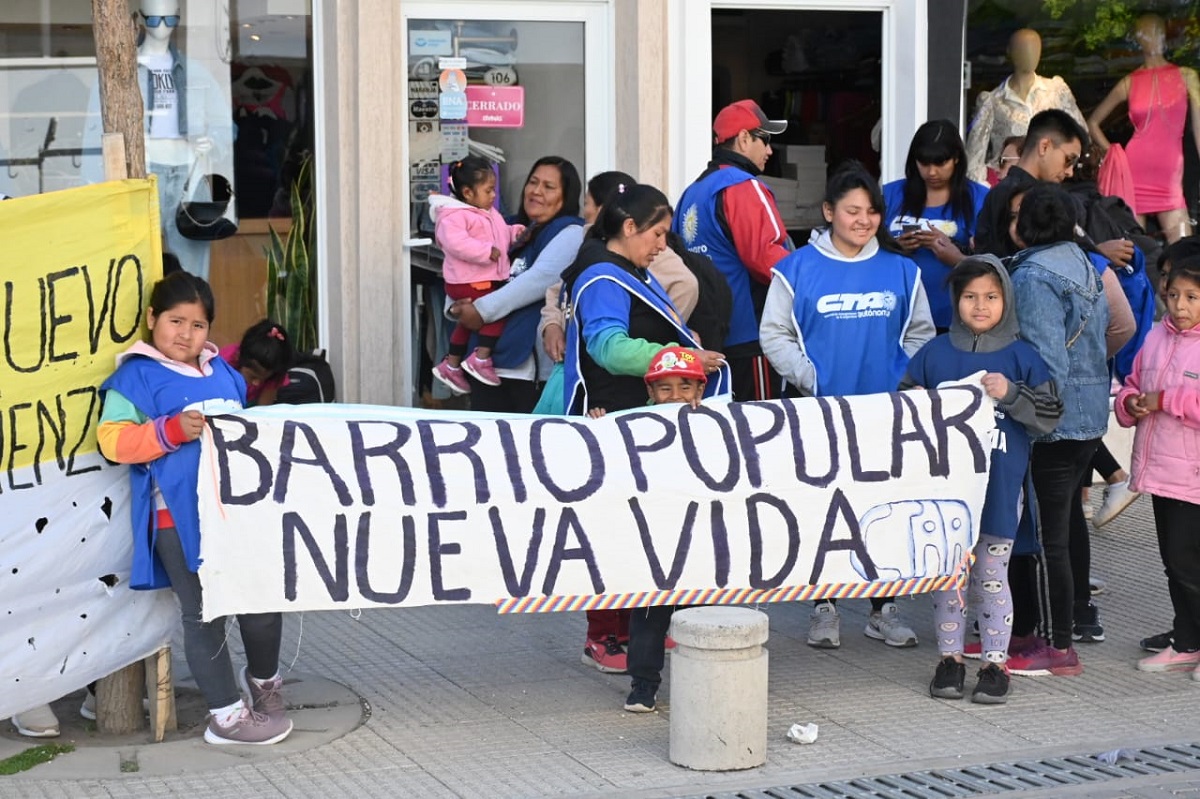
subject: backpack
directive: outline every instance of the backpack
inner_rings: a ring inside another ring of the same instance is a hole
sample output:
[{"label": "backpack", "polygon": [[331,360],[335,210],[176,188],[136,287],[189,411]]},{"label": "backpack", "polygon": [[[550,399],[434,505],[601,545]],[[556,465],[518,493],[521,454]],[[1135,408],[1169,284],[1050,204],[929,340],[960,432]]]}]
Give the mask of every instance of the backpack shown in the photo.
[{"label": "backpack", "polygon": [[276,402],[282,404],[304,404],[330,402],[335,402],[335,383],[332,369],[326,360],[324,350],[317,350],[310,354],[301,355],[287,373],[288,383],[277,390]]},{"label": "backpack", "polygon": [[698,301],[686,324],[699,336],[703,347],[717,349],[722,346],[729,332],[733,308],[733,297],[728,282],[708,256],[688,250],[682,238],[674,232],[669,232],[667,240],[669,246],[683,261],[698,283]]},{"label": "backpack", "polygon": [[1132,210],[1120,197],[1098,195],[1086,203],[1086,211],[1084,229],[1093,242],[1099,243],[1116,239],[1126,238],[1133,242],[1142,252],[1147,263],[1156,263],[1162,247],[1156,239],[1148,235],[1138,222]]}]

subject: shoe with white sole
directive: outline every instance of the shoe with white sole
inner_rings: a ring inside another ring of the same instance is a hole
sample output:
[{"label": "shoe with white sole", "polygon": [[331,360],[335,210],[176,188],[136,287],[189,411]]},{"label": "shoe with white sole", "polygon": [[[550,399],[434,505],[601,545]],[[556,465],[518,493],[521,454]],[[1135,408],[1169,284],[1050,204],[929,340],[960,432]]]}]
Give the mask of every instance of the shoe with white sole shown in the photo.
[{"label": "shoe with white sole", "polygon": [[59,722],[48,703],[25,711],[19,714],[14,714],[11,718],[11,722],[16,729],[18,733],[26,737],[41,738],[58,737],[60,733]]},{"label": "shoe with white sole", "polygon": [[1127,480],[1105,486],[1102,502],[1092,518],[1093,527],[1100,528],[1108,524],[1137,500],[1141,494],[1130,489],[1128,480]]}]

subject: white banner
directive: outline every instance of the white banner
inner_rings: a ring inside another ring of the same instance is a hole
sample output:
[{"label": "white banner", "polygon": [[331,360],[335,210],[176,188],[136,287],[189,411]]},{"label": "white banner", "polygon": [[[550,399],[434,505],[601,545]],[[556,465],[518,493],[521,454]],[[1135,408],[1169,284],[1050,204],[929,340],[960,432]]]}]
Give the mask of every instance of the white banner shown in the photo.
[{"label": "white banner", "polygon": [[209,420],[199,469],[205,619],[233,613],[461,603],[494,603],[504,612],[618,607],[665,603],[722,603],[917,593],[959,581],[977,535],[990,460],[993,402],[976,386],[963,383],[936,390],[855,397],[639,409],[598,419],[451,413],[351,405],[263,408]]}]

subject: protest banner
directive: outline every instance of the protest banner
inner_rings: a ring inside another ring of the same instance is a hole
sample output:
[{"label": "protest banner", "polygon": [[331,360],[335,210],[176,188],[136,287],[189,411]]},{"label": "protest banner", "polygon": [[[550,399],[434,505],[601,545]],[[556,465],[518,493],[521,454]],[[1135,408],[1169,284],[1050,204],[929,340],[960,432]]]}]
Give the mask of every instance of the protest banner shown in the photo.
[{"label": "protest banner", "polygon": [[843,398],[646,408],[597,419],[454,413],[343,405],[264,408],[208,419],[199,473],[205,619],[233,613],[492,602],[501,612],[571,610],[669,603],[729,603],[918,593],[959,582],[977,534],[990,460],[993,405],[976,382],[933,390]]},{"label": "protest banner", "polygon": [[127,589],[131,550],[128,472],[105,462],[97,451],[96,426],[100,412],[99,386],[115,367],[115,356],[143,334],[143,311],[154,281],[161,276],[162,250],[154,179],[120,181],[0,202],[0,287],[3,304],[0,377],[0,599],[0,718],[58,698],[153,652],[167,641],[178,616],[169,592],[133,592]]}]

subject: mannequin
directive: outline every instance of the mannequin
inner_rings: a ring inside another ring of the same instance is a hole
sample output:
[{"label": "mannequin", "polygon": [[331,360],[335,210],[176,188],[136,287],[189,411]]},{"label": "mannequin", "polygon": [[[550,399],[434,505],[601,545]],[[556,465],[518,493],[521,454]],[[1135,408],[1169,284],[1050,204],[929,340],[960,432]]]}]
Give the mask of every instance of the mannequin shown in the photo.
[{"label": "mannequin", "polygon": [[980,93],[966,144],[969,179],[986,184],[989,158],[994,159],[1000,154],[1005,139],[1011,136],[1023,136],[1033,115],[1044,110],[1057,108],[1067,112],[1082,126],[1086,123],[1070,89],[1061,77],[1044,78],[1036,73],[1041,55],[1041,37],[1035,30],[1021,28],[1011,35],[1007,52],[1014,71],[995,91]]},{"label": "mannequin", "polygon": [[[213,171],[233,177],[229,162],[232,150],[232,110],[226,93],[199,61],[181,54],[172,40],[182,21],[179,0],[137,0],[136,22],[142,26],[138,41],[138,82],[145,110],[145,146],[148,172],[157,175],[164,249],[177,255],[186,270],[208,280],[210,242],[188,240],[178,233],[175,218],[190,171],[196,166],[195,182]],[[99,148],[102,130],[98,90],[93,95],[87,128],[84,135],[85,147]],[[93,181],[103,180],[101,159],[96,158],[85,164],[84,176]],[[203,181],[196,191],[188,190],[194,199],[208,199]]]},{"label": "mannequin", "polygon": [[1200,153],[1200,79],[1194,69],[1172,65],[1165,57],[1166,30],[1162,17],[1148,13],[1135,22],[1134,37],[1142,52],[1143,66],[1121,79],[1094,111],[1087,122],[1094,146],[1105,154],[1112,143],[1103,134],[1102,124],[1117,106],[1125,102],[1135,131],[1126,148],[1134,188],[1136,211],[1140,223],[1144,225],[1148,215],[1155,214],[1169,244],[1191,234],[1192,230],[1182,189],[1184,158],[1182,138],[1186,117],[1190,113],[1193,130],[1193,144]]}]

